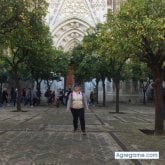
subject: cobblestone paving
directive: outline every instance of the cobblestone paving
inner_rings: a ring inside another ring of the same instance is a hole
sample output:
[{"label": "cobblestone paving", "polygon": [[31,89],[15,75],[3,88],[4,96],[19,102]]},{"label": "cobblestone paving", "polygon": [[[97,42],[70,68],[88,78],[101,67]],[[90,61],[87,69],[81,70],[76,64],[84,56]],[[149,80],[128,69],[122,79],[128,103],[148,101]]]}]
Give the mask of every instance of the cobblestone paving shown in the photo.
[{"label": "cobblestone paving", "polygon": [[[165,161],[165,136],[156,136],[143,134],[140,129],[154,129],[154,111],[153,106],[131,105],[122,104],[120,107],[121,113],[118,114],[114,113],[114,106],[113,104],[106,107],[93,107],[88,111],[86,113],[86,123],[87,135],[83,136],[80,130],[74,134],[72,131],[72,117],[70,112],[66,112],[65,107],[56,108],[55,106],[44,106],[29,108],[23,108],[28,112],[11,112],[15,109],[11,107],[0,108],[0,165],[135,165],[163,165]],[[116,151],[160,151],[160,160],[115,160],[114,155]]]}]

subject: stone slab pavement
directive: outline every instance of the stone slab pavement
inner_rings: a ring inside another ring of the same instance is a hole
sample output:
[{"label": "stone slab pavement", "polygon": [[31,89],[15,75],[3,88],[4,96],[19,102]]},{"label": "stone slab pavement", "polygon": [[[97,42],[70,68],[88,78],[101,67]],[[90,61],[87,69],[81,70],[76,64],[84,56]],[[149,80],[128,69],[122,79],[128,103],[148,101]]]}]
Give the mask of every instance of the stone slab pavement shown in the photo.
[{"label": "stone slab pavement", "polygon": [[[30,108],[32,107],[24,107],[22,108],[28,112],[13,112],[14,108],[12,107],[0,107],[0,165],[135,165],[165,165],[165,135],[160,136],[148,135],[144,134],[141,130],[145,129],[150,130],[154,130],[154,105],[140,105],[120,104],[120,114],[113,113],[115,112],[115,105],[110,103],[107,107],[95,106],[90,107],[90,110],[86,111],[86,125],[87,135],[83,136],[80,130],[74,134],[72,131],[72,117],[70,112],[66,112],[66,107],[57,108],[54,106],[41,106]],[[115,151],[158,151],[160,155],[159,160],[149,159],[151,160],[135,159],[126,160],[115,159]]]}]

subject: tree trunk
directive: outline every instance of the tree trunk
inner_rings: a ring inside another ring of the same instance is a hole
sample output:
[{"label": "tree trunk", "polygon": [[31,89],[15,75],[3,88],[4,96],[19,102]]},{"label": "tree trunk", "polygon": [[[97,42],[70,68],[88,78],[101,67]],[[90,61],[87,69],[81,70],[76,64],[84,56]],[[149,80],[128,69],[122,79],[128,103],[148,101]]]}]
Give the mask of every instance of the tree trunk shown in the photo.
[{"label": "tree trunk", "polygon": [[105,78],[103,78],[102,81],[103,93],[103,104],[102,104],[105,108],[106,104],[106,97],[105,84]]},{"label": "tree trunk", "polygon": [[153,88],[154,86],[155,100],[155,134],[158,134],[156,135],[162,134],[164,130],[164,126],[163,111],[163,106],[162,91],[162,82],[160,72],[159,74],[157,72],[156,76],[156,79],[154,79]]},{"label": "tree trunk", "polygon": [[15,79],[17,91],[17,101],[16,99],[17,105],[17,110],[18,112],[22,111],[21,108],[21,101],[20,103],[21,97],[21,91],[20,82],[18,76],[15,76]]},{"label": "tree trunk", "polygon": [[119,113],[119,85],[120,81],[119,80],[115,80],[116,92],[116,113]]},{"label": "tree trunk", "polygon": [[146,92],[150,84],[150,80],[151,79],[147,80],[146,85],[145,85],[143,80],[141,81],[143,92],[143,102],[144,106],[146,103]]},{"label": "tree trunk", "polygon": [[96,103],[98,104],[99,103],[98,98],[98,88],[99,80],[96,80]]},{"label": "tree trunk", "polygon": [[143,90],[143,104],[146,105],[146,90]]},{"label": "tree trunk", "polygon": [[36,80],[36,84],[37,92],[39,99],[39,105],[41,101],[41,84],[42,80],[38,81],[40,80]]},{"label": "tree trunk", "polygon": [[69,90],[67,89],[66,88],[66,74],[64,77],[64,91]]},{"label": "tree trunk", "polygon": [[2,103],[2,89],[3,83],[1,81],[0,86],[0,106]]},{"label": "tree trunk", "polygon": [[4,83],[0,82],[0,93],[2,93],[2,88],[3,84]]}]

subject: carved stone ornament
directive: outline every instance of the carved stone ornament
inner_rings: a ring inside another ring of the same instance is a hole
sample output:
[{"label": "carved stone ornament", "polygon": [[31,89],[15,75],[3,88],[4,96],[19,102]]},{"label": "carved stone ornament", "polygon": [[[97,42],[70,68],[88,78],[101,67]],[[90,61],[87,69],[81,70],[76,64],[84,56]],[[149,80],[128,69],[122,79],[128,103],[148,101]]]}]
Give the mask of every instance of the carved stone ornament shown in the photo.
[{"label": "carved stone ornament", "polygon": [[50,8],[49,17],[49,22],[51,27],[52,33],[54,37],[53,41],[55,42],[54,44],[58,47],[62,47],[67,51],[75,45],[77,45],[75,43],[81,42],[81,41],[87,30],[90,26],[94,26],[99,22],[103,22],[103,18],[106,13],[107,7],[107,0],[47,0],[50,5],[49,10]]}]

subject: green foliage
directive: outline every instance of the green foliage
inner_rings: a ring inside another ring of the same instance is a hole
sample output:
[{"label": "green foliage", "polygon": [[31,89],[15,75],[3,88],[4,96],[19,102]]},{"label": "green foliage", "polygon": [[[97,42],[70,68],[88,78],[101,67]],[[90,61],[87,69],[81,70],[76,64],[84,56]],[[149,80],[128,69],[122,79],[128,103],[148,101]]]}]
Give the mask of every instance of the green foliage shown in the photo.
[{"label": "green foliage", "polygon": [[8,79],[8,76],[9,74],[5,68],[7,68],[7,64],[3,61],[0,61],[0,83],[6,83]]},{"label": "green foliage", "polygon": [[[4,21],[2,23],[1,21],[0,30],[2,36],[2,33],[5,37],[6,49],[3,53],[3,58],[10,66],[9,70],[13,72],[13,74],[17,74],[19,78],[23,77],[24,73],[26,73],[26,66],[29,59],[33,61],[35,55],[39,55],[39,52],[44,52],[44,53],[50,49],[52,43],[51,38],[49,35],[49,29],[44,25],[43,20],[43,16],[45,16],[46,12],[46,2],[43,0],[36,1],[36,0],[29,1],[27,0],[21,1],[23,0],[11,1],[10,0],[5,5],[5,1],[1,1],[2,5],[0,9],[5,11],[3,16],[0,17],[0,19]],[[7,27],[11,30],[5,31],[4,31]],[[7,12],[10,11],[9,13]],[[12,19],[15,18],[14,20]]]},{"label": "green foliage", "polygon": [[[43,64],[43,58],[47,56],[50,52],[52,48],[52,41],[51,37],[49,33],[49,29],[44,25],[43,19],[46,13],[47,8],[47,4],[45,0],[15,0],[17,1],[9,0],[4,0],[0,2],[1,4],[0,10],[4,12],[0,17],[0,35],[3,37],[0,39],[0,43],[2,43],[3,50],[1,54],[2,60],[8,64],[7,70],[10,71],[10,76],[15,82],[16,86],[18,90],[17,109],[19,111],[21,111],[20,99],[21,95],[20,80],[30,79],[32,71],[30,66],[32,66],[32,60],[39,63],[33,63],[35,67],[38,66],[38,70],[41,63]],[[39,61],[40,58],[40,63]]]},{"label": "green foliage", "polygon": [[132,49],[133,47],[135,52],[134,54],[137,57],[142,61],[146,62],[150,68],[152,68],[153,71],[162,68],[163,63],[165,59],[165,1],[163,0],[140,0],[138,1],[134,0],[130,0],[124,4],[118,15],[119,20],[122,28],[123,36],[126,34],[128,39],[128,42],[132,45]]},{"label": "green foliage", "polygon": [[70,64],[74,67],[72,68],[77,68],[82,61],[85,56],[85,52],[83,47],[81,46],[83,45],[79,45],[74,48],[73,49],[71,53],[71,57]]},{"label": "green foliage", "polygon": [[97,59],[95,56],[85,56],[82,60],[80,64],[79,62],[79,66],[78,66],[76,71],[75,69],[75,76],[77,80],[78,78],[78,81],[88,81],[92,80],[92,79],[97,77],[96,73],[98,73],[97,70],[98,70],[97,65],[98,64],[96,64],[98,60]]},{"label": "green foliage", "polygon": [[151,75],[151,73],[149,69],[146,64],[139,61],[130,61],[127,66],[127,71],[129,72],[128,74],[130,79],[132,79],[134,81],[147,81],[147,80],[152,78]]},{"label": "green foliage", "polygon": [[70,63],[70,57],[69,53],[64,53],[63,51],[59,50],[54,50],[53,65],[53,72],[57,74],[55,75],[59,75],[64,76],[67,74],[69,65]]},{"label": "green foliage", "polygon": [[126,73],[124,72],[125,70],[124,68],[126,64],[126,62],[129,57],[131,52],[125,53],[124,52],[125,49],[128,49],[128,47],[126,47],[127,41],[126,43],[126,39],[122,40],[120,39],[121,37],[120,31],[121,27],[119,26],[118,21],[116,17],[116,15],[112,15],[112,13],[109,13],[108,16],[108,22],[101,26],[100,27],[97,37],[98,47],[98,52],[97,50],[99,57],[100,57],[104,59],[104,65],[105,63],[108,68],[105,70],[107,70],[109,75],[106,75],[110,78],[112,78],[115,80],[123,80]]},{"label": "green foliage", "polygon": [[75,79],[77,81],[81,82],[85,79],[86,79],[87,68],[86,67],[89,63],[86,61],[85,63],[85,52],[83,47],[81,46],[83,45],[79,45],[73,49],[70,56],[71,56],[70,63],[70,64],[72,67],[74,71]]},{"label": "green foliage", "polygon": [[0,2],[1,4],[0,10],[5,14],[0,16],[0,35],[3,35],[3,39],[5,39],[5,45],[1,54],[2,58],[9,64],[8,70],[13,74],[12,77],[14,78],[16,74],[19,79],[48,79],[48,78],[52,79],[52,73],[65,75],[67,70],[68,64],[68,58],[64,53],[53,48],[53,43],[52,38],[50,34],[49,29],[45,24],[43,18],[45,17],[47,10],[47,4],[45,0],[23,0],[25,1],[20,0],[14,1],[12,0],[6,1],[5,0]]},{"label": "green foliage", "polygon": [[[162,116],[163,105],[162,92],[162,82],[164,69],[165,55],[165,0],[127,0],[121,8],[120,12],[117,15],[118,20],[120,28],[122,29],[117,31],[121,34],[121,41],[126,38],[129,46],[130,44],[130,49],[133,53],[131,54],[132,58],[137,59],[142,62],[146,63],[151,72],[153,79],[153,84],[155,100],[155,134],[163,133],[164,127],[164,120]],[[128,48],[123,52],[127,53]]]}]

